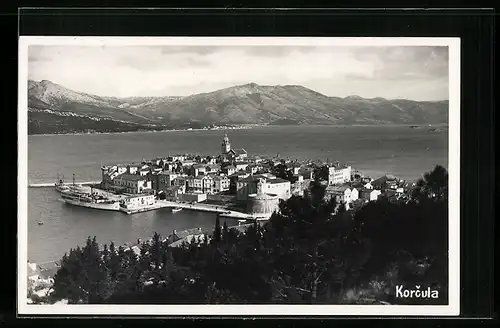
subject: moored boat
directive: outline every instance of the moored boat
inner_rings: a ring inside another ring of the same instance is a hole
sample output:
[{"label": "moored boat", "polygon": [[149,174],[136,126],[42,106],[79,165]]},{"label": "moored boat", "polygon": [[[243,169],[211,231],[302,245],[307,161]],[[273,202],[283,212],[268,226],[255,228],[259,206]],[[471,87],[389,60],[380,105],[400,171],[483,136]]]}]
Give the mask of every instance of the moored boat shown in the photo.
[{"label": "moored boat", "polygon": [[180,207],[174,207],[171,209],[173,214],[174,213],[181,211],[183,209]]},{"label": "moored boat", "polygon": [[78,206],[90,208],[103,210],[118,211],[120,210],[119,202],[117,201],[111,200],[102,196],[98,196],[91,194],[85,194],[76,192],[68,191],[64,191],[61,196],[61,200],[68,204]]},{"label": "moored boat", "polygon": [[61,192],[70,190],[69,189],[69,188],[64,182],[64,178],[62,175],[61,179],[58,174],[56,181],[55,186],[56,191]]}]

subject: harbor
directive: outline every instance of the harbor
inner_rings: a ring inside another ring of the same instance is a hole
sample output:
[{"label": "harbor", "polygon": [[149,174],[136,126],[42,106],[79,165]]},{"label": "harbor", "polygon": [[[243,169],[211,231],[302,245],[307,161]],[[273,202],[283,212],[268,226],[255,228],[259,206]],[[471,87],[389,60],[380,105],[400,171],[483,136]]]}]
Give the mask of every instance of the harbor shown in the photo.
[{"label": "harbor", "polygon": [[324,162],[300,161],[280,157],[278,152],[275,157],[250,156],[244,148],[233,148],[226,132],[223,137],[219,154],[211,155],[179,154],[153,158],[136,163],[120,163],[109,165],[101,165],[101,181],[76,182],[76,173],[71,183],[64,182],[64,177],[58,174],[55,183],[44,183],[30,184],[29,187],[54,187],[61,195],[60,200],[70,205],[105,211],[119,211],[129,215],[167,208],[171,208],[173,213],[183,210],[216,213],[222,217],[240,220],[268,220],[273,213],[279,210],[280,201],[285,201],[294,195],[301,196],[308,187],[316,170],[322,169],[321,178],[326,188],[326,197],[334,197],[343,202],[347,209],[359,203],[375,200],[387,186],[395,197],[403,197],[408,188],[408,183],[391,175],[387,175],[375,180],[354,169],[349,165],[328,161]]},{"label": "harbor", "polygon": [[[277,151],[273,155],[268,151],[259,156],[240,148],[233,148],[228,136],[223,133],[217,136],[218,140],[222,139],[219,154],[203,155],[191,145],[183,149],[195,149],[196,153],[182,153],[182,150],[166,151],[164,156],[145,158],[142,154],[134,155],[140,161],[131,163],[124,154],[117,162],[102,164],[102,153],[87,163],[62,162],[60,167],[47,169],[43,175],[33,177],[29,184],[30,204],[30,216],[34,218],[30,224],[30,230],[45,239],[50,238],[51,243],[64,244],[64,250],[73,245],[68,241],[81,233],[100,236],[103,240],[111,239],[121,242],[148,235],[156,231],[165,233],[174,229],[182,230],[197,227],[212,228],[216,216],[229,220],[230,225],[268,220],[274,211],[279,210],[279,202],[295,195],[302,195],[309,184],[316,168],[325,168],[323,180],[327,186],[325,197],[336,197],[352,206],[377,199],[381,193],[388,197],[401,197],[409,191],[406,182],[389,175],[373,179],[354,168],[326,159],[326,161],[281,157]],[[30,247],[31,259],[43,262],[62,256],[61,252],[50,248],[37,237],[29,241],[38,247]],[[379,173],[365,167],[362,171],[371,175]],[[72,201],[68,191],[76,194]],[[63,201],[63,195],[69,196]]]}]

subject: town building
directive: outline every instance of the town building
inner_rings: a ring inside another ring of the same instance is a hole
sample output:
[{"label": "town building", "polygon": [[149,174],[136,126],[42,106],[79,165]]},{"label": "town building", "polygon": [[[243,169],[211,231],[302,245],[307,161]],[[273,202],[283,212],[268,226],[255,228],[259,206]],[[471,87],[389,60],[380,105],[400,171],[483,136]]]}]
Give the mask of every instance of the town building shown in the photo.
[{"label": "town building", "polygon": [[186,156],[184,155],[172,155],[174,156],[170,156],[166,159],[171,162],[178,162],[176,161],[183,162],[186,158]]},{"label": "town building", "polygon": [[158,174],[158,184],[157,188],[153,188],[159,191],[164,190],[172,186],[173,185],[173,181],[179,176],[178,174],[171,171],[163,171]]},{"label": "town building", "polygon": [[230,181],[228,177],[226,176],[220,176],[216,175],[212,177],[214,182],[214,193],[218,193],[222,192],[229,191],[230,185]]},{"label": "town building", "polygon": [[248,199],[248,195],[257,193],[257,186],[260,182],[263,193],[274,194],[280,199],[287,200],[291,195],[291,185],[290,181],[275,177],[269,174],[263,174],[261,175],[252,175],[242,179],[236,181],[236,199],[240,201],[245,201]]},{"label": "town building", "polygon": [[360,188],[359,195],[360,199],[362,199],[366,201],[376,201],[381,194],[382,194],[380,190],[374,189],[362,188],[361,190]]},{"label": "town building", "polygon": [[145,191],[152,190],[152,182],[141,175],[124,173],[124,174],[117,176],[113,181],[112,188],[117,191],[121,191],[133,194],[137,194],[141,193]]},{"label": "town building", "polygon": [[381,177],[372,181],[371,184],[375,189],[379,189],[383,192],[387,189],[397,189],[399,183],[397,178],[393,175],[385,175]]},{"label": "town building", "polygon": [[232,164],[228,165],[227,165],[222,168],[221,171],[222,172],[227,175],[230,176],[237,172],[238,171],[234,165]]},{"label": "town building", "polygon": [[302,175],[305,180],[311,180],[315,177],[313,177],[314,171],[312,168],[304,167],[303,167],[298,170],[298,174]]},{"label": "town building", "polygon": [[121,206],[128,209],[132,209],[141,208],[145,206],[149,206],[154,204],[155,202],[155,197],[153,194],[147,193],[140,193],[142,194],[132,195],[126,195],[129,197],[123,198]]},{"label": "town building", "polygon": [[196,177],[200,175],[204,175],[206,172],[206,165],[200,164],[196,164],[192,165],[189,171],[192,176]]},{"label": "town building", "polygon": [[351,170],[352,172],[351,166],[343,165],[337,163],[334,165],[332,165],[328,167],[328,185],[339,185],[351,181]]},{"label": "town building", "polygon": [[299,175],[300,173],[299,174],[301,167],[301,165],[296,163],[292,163],[294,164],[291,164],[288,168],[293,175]]},{"label": "town building", "polygon": [[359,191],[355,188],[350,189],[349,185],[329,185],[325,190],[325,198],[330,199],[334,198],[338,202],[340,202],[348,204],[358,199],[359,197]]},{"label": "town building", "polygon": [[202,176],[189,176],[185,178],[186,184],[186,190],[190,192],[202,192],[203,186]]},{"label": "town building", "polygon": [[246,167],[245,171],[251,174],[255,174],[260,171],[263,170],[263,166],[262,165],[254,164],[250,164]]},{"label": "town building", "polygon": [[222,167],[218,164],[207,164],[205,167],[205,174],[218,174],[220,172],[221,168]]},{"label": "town building", "polygon": [[235,166],[237,171],[242,171],[246,170],[249,165],[249,163],[245,162],[237,161],[239,162],[235,162]]},{"label": "town building", "polygon": [[201,177],[202,183],[202,188],[201,192],[204,193],[211,194],[215,193],[214,188],[215,190],[215,186],[214,179],[209,175],[203,175],[205,176]]},{"label": "town building", "polygon": [[236,172],[229,176],[228,176],[230,180],[230,192],[234,194],[236,194],[237,188],[237,183],[239,180],[247,178],[250,174],[246,172]]},{"label": "town building", "polygon": [[[146,171],[150,168],[149,167],[147,164],[138,163],[136,164],[131,164],[127,165],[127,173],[130,174],[138,174],[139,172]],[[142,173],[141,174],[142,176]]]},{"label": "town building", "polygon": [[174,171],[175,168],[177,168],[177,163],[168,161],[165,161],[162,166],[164,170],[169,171]]},{"label": "town building", "polygon": [[[197,240],[200,241],[204,241],[204,239],[209,237],[210,231],[204,231],[200,228],[190,229],[181,231],[173,230],[173,232],[167,239],[167,243],[169,247],[179,247],[186,243],[191,243]],[[210,240],[207,238],[207,242]]]},{"label": "town building", "polygon": [[204,193],[191,193],[185,192],[187,193],[180,194],[179,196],[181,200],[181,201],[188,202],[202,202],[206,200],[207,199],[207,195]]},{"label": "town building", "polygon": [[161,190],[158,194],[159,199],[165,199],[171,201],[177,201],[179,200],[181,196],[180,195],[185,193],[185,187],[184,185],[182,186],[174,186],[168,187],[163,190]]}]

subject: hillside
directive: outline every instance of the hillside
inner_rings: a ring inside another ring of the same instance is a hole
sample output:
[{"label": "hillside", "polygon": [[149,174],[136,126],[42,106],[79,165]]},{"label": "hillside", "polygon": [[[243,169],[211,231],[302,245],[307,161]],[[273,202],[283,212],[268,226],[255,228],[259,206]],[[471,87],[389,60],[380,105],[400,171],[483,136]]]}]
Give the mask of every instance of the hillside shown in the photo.
[{"label": "hillside", "polygon": [[[52,125],[55,118],[70,115],[73,121],[84,120],[105,120],[117,125],[140,127],[180,126],[219,124],[396,124],[431,124],[448,122],[448,101],[430,102],[420,102],[408,100],[389,100],[381,98],[368,99],[357,96],[351,96],[344,98],[330,97],[299,85],[269,86],[262,86],[252,83],[185,97],[132,97],[122,98],[97,96],[71,90],[51,82],[45,80],[40,82],[28,81],[28,103],[30,121],[34,118],[32,112],[49,111],[52,115],[47,115],[37,121],[38,126],[43,130],[44,125]],[[76,123],[75,130],[80,129]]]}]

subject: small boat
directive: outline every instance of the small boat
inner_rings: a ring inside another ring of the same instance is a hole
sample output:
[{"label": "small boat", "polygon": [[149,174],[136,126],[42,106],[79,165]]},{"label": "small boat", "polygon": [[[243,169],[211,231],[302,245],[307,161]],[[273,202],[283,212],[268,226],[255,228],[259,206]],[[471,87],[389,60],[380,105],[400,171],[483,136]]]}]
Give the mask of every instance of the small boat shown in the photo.
[{"label": "small boat", "polygon": [[42,221],[38,221],[38,225],[42,225],[45,223]]},{"label": "small boat", "polygon": [[175,207],[173,208],[172,209],[172,213],[175,213],[180,211],[183,209],[180,207]]}]

